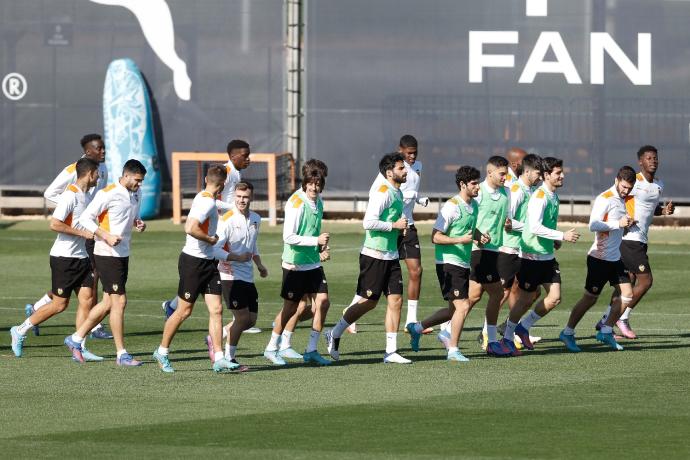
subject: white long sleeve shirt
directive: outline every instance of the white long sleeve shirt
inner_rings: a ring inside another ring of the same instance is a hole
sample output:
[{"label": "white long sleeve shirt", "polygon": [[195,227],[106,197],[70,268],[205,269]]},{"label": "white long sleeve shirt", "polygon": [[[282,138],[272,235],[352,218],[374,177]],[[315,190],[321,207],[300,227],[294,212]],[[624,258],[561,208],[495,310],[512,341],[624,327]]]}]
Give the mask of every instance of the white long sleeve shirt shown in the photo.
[{"label": "white long sleeve shirt", "polygon": [[[285,214],[283,228],[283,241],[285,244],[299,246],[318,246],[318,236],[305,236],[298,233],[302,215],[305,209],[305,206],[309,206],[312,210],[316,210],[317,206],[317,201],[311,201],[301,189],[297,192],[298,201],[288,202],[285,206]],[[282,261],[282,267],[289,270],[298,271],[306,271],[315,269],[321,266],[321,262],[311,264],[295,265],[288,262]],[[294,203],[298,203],[297,207]]]},{"label": "white long sleeve shirt", "polygon": [[[219,217],[215,199],[213,195],[206,191],[201,191],[195,197],[188,215],[188,219],[193,218],[199,222],[201,228],[207,236],[212,236],[216,235]],[[188,234],[187,233],[185,243],[182,252],[191,256],[204,259],[214,259],[214,246],[205,241],[200,240]]]},{"label": "white long sleeve shirt", "polygon": [[[56,207],[52,215],[52,217],[74,228],[82,228],[78,221],[90,200],[82,190],[75,184],[69,184],[64,192],[59,196]],[[85,239],[79,236],[62,233],[58,233],[54,243],[50,251],[50,256],[56,257],[79,258],[84,258],[88,257],[85,245]]]},{"label": "white long sleeve shirt", "polygon": [[403,213],[408,221],[408,225],[414,224],[413,211],[418,199],[420,185],[421,179],[422,163],[418,161],[411,165],[404,161],[404,165],[407,172],[407,181],[401,184],[400,188],[403,198]]},{"label": "white long sleeve shirt", "polygon": [[108,232],[122,237],[120,243],[114,247],[110,246],[97,235],[94,250],[94,254],[99,256],[128,257],[130,252],[130,246],[132,229],[135,219],[138,219],[141,199],[141,188],[136,192],[131,192],[117,181],[97,192],[94,198],[79,218],[78,223],[93,234],[99,227]]},{"label": "white long sleeve shirt", "polygon": [[654,213],[660,201],[664,186],[663,182],[655,178],[652,182],[648,182],[642,173],[636,174],[636,181],[630,194],[625,200],[627,212],[633,219],[637,221],[623,237],[624,240],[633,241],[637,241],[644,244],[648,243],[648,232],[654,216]]},{"label": "white long sleeve shirt", "polygon": [[[64,168],[47,188],[44,193],[44,197],[52,203],[57,203],[60,196],[66,189],[68,185],[76,183],[77,177],[76,166],[76,162]],[[97,192],[106,186],[108,179],[108,171],[105,163],[99,163],[98,172],[98,180],[96,185],[85,192],[89,201],[93,200]]]},{"label": "white long sleeve shirt", "polygon": [[595,238],[593,243],[588,252],[589,255],[598,259],[609,261],[616,261],[621,258],[620,247],[624,230],[619,227],[619,220],[626,215],[625,201],[619,196],[615,185],[595,198],[589,221],[589,230],[595,233]]},{"label": "white long sleeve shirt", "polygon": [[236,209],[225,212],[220,219],[217,232],[219,239],[214,248],[214,254],[219,261],[218,268],[222,280],[238,280],[250,283],[254,283],[253,259],[245,262],[226,261],[228,253],[239,254],[250,252],[254,256],[260,255],[257,243],[261,218],[257,213],[250,211],[247,217]]},{"label": "white long sleeve shirt", "polygon": [[[363,228],[366,230],[376,230],[389,232],[393,230],[393,224],[390,222],[381,221],[380,216],[393,202],[391,196],[388,191],[382,192],[381,185],[385,183],[389,189],[391,184],[380,174],[376,179],[370,190],[368,203],[363,221]],[[382,260],[395,260],[399,258],[397,249],[393,251],[381,251],[363,246],[361,250],[361,254],[374,258]],[[402,196],[400,189],[394,191]]]},{"label": "white long sleeve shirt", "polygon": [[227,175],[223,190],[221,194],[221,199],[216,201],[216,205],[218,210],[225,212],[235,207],[234,200],[236,186],[241,180],[241,175],[232,162],[228,161],[225,166]]}]

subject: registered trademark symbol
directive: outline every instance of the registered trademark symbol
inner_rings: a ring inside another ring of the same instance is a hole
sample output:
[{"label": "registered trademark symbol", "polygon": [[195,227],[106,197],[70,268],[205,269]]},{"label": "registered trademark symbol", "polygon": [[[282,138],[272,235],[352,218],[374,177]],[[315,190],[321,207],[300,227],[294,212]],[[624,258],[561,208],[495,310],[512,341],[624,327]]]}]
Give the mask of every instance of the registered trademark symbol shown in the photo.
[{"label": "registered trademark symbol", "polygon": [[27,89],[27,82],[23,75],[16,73],[8,73],[3,79],[1,84],[3,93],[8,99],[16,101],[22,99],[26,93]]}]

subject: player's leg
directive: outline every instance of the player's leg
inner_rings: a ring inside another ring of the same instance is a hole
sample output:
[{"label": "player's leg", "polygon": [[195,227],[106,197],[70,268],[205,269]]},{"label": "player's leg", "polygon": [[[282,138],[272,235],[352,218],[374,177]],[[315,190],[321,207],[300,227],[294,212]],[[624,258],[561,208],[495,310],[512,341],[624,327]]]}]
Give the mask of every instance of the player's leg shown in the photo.
[{"label": "player's leg", "polygon": [[633,300],[634,291],[627,271],[621,260],[607,263],[609,269],[608,280],[620,294],[612,303],[611,313],[596,335],[597,340],[608,345],[614,350],[619,351],[624,348],[617,343],[613,334],[613,326],[619,322],[619,319],[626,310]]},{"label": "player's leg", "polygon": [[447,360],[455,362],[463,362],[470,361],[459,351],[459,342],[466,319],[471,309],[467,299],[456,299],[451,302],[453,309],[453,315],[451,321],[451,328],[450,341],[447,353]]},{"label": "player's leg", "polygon": [[[209,315],[209,334],[211,338],[214,354],[214,361],[212,369],[216,372],[222,372],[236,370],[240,367],[239,364],[235,363],[224,357],[222,343],[222,330],[223,326],[222,313],[222,298],[220,288],[220,283],[212,283],[218,287],[214,289],[208,289],[204,297],[205,302],[207,306]],[[219,282],[219,275],[216,276]]]},{"label": "player's leg", "polygon": [[[311,313],[312,307],[311,299],[309,295],[304,295],[299,302],[295,314],[291,316],[281,334],[279,341],[279,349],[278,354],[285,359],[296,359],[300,360],[304,357],[291,347],[291,340],[295,330],[302,317],[305,316],[305,312],[308,311]],[[281,312],[278,312],[274,321],[274,329],[276,324],[280,323],[281,319]]]},{"label": "player's leg", "polygon": [[402,296],[403,286],[402,271],[398,259],[391,261],[385,261],[386,268],[383,277],[385,289],[385,293],[387,297],[387,308],[384,322],[386,333],[386,347],[383,363],[406,364],[412,363],[411,361],[401,356],[397,351],[397,338],[400,322],[402,307]]},{"label": "player's leg", "polygon": [[117,352],[117,364],[123,366],[140,366],[142,363],[131,356],[126,350],[124,340],[124,319],[127,302],[127,296],[124,294],[111,294],[111,306],[109,320]]},{"label": "player's leg", "polygon": [[[26,304],[24,308],[25,315],[27,319],[36,311],[51,302],[53,295],[52,291],[49,291],[42,296],[42,297],[32,304]],[[40,326],[33,326],[33,332],[35,336],[40,335]]]},{"label": "player's leg", "polygon": [[64,340],[65,345],[70,349],[73,359],[79,362],[84,362],[82,345],[87,335],[95,325],[99,323],[110,313],[111,307],[111,296],[106,292],[104,292],[101,301],[91,309],[87,317],[83,322],[71,336],[67,336]]},{"label": "player's leg", "polygon": [[511,355],[516,356],[520,354],[511,340],[504,339],[500,341],[498,340],[497,325],[499,312],[501,305],[501,301],[504,295],[504,290],[501,282],[486,283],[482,286],[489,296],[486,309],[485,318],[487,325],[487,353],[491,356],[504,356]]},{"label": "player's leg", "polygon": [[[95,244],[94,240],[86,240],[85,245],[88,256],[90,262],[93,275],[91,279],[91,289],[93,294],[92,301],[92,307],[98,303],[98,292],[99,274],[96,266],[94,254],[94,248]],[[89,334],[91,338],[100,339],[113,339],[113,335],[105,329],[105,328],[99,321],[92,329]]]},{"label": "player's leg", "polygon": [[69,301],[70,290],[66,297],[55,296],[51,302],[47,304],[42,308],[35,312],[21,324],[10,328],[11,342],[11,347],[16,357],[21,357],[23,353],[23,344],[28,331],[55,315],[60,313],[65,310],[68,305]]},{"label": "player's leg", "polygon": [[[77,291],[78,304],[75,322],[76,328],[79,329],[86,320],[90,312],[93,307],[94,291],[92,290],[90,281],[93,276],[87,276],[88,283],[85,282]],[[86,348],[86,337],[81,345],[82,345],[82,355],[85,361],[99,362],[104,360],[104,358],[95,354]]]},{"label": "player's leg", "polygon": [[303,358],[305,362],[313,362],[320,365],[328,365],[332,362],[324,358],[317,351],[319,339],[321,335],[328,311],[330,307],[330,302],[328,292],[322,292],[316,294],[314,298],[314,313],[309,341],[304,354]]}]

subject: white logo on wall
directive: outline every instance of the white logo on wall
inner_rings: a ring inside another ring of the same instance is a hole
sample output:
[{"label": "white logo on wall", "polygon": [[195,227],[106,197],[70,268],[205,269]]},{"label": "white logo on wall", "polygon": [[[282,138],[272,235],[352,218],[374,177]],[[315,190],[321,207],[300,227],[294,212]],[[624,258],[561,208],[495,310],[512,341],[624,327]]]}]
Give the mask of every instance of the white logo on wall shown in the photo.
[{"label": "white logo on wall", "polygon": [[25,95],[27,90],[27,82],[23,75],[16,73],[8,73],[3,79],[1,84],[4,95],[9,99],[14,101],[22,99]]},{"label": "white logo on wall", "polygon": [[[589,82],[596,85],[605,83],[605,59],[607,54],[634,85],[652,85],[652,63],[651,33],[637,33],[637,65],[626,55],[609,33],[603,32],[591,32],[589,39],[590,71]],[[540,34],[518,80],[521,84],[532,84],[538,74],[561,74],[569,84],[578,85],[583,83],[560,32],[548,31]],[[469,83],[483,83],[484,69],[493,68],[515,68],[515,54],[489,54],[484,52],[484,45],[516,45],[520,43],[518,31],[469,31]],[[546,17],[548,13],[548,0],[526,0],[526,17]],[[550,50],[556,60],[545,60]]]}]

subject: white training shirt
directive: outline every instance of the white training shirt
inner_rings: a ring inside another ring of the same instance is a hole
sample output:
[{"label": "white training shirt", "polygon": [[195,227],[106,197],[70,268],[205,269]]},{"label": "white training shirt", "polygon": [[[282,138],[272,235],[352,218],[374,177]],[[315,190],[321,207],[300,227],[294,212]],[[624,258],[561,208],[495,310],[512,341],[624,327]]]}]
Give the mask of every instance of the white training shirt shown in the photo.
[{"label": "white training shirt", "polygon": [[[388,180],[379,174],[375,180],[369,192],[369,198],[363,222],[363,226],[364,230],[392,231],[392,223],[379,220],[382,212],[392,205],[392,200],[389,189],[398,194],[402,197],[400,190],[393,187]],[[381,251],[363,246],[361,250],[361,254],[374,258],[382,260],[396,260],[400,258],[397,249],[393,251]],[[384,185],[388,188],[385,191],[380,185]]]},{"label": "white training shirt", "polygon": [[[302,214],[306,206],[310,206],[313,211],[317,206],[317,202],[310,200],[307,196],[305,192],[299,189],[288,200],[284,206],[285,212],[283,231],[283,242],[288,245],[305,246],[318,246],[318,236],[304,236],[298,235],[298,232]],[[297,265],[282,261],[282,267],[289,270],[298,271],[306,271],[315,269],[321,267],[321,262],[310,264]],[[319,196],[316,200],[320,200]]]},{"label": "white training shirt", "polygon": [[221,199],[216,201],[217,209],[221,212],[225,212],[235,207],[234,200],[236,186],[241,180],[241,175],[232,162],[229,161],[225,164],[227,176],[224,184],[224,188],[221,194]]},{"label": "white training shirt", "polygon": [[[548,190],[545,184],[533,191],[528,204],[527,221],[525,224],[529,226],[530,231],[537,236],[556,241],[562,241],[564,236],[563,232],[553,229],[548,228],[543,225],[543,215],[546,208],[547,202],[546,196],[550,197],[555,193]],[[551,260],[555,258],[555,254],[546,254],[524,253],[521,248],[519,257],[528,260]],[[540,195],[539,191],[543,191],[544,195]]]},{"label": "white training shirt", "polygon": [[407,172],[406,182],[401,184],[400,189],[403,196],[403,213],[408,221],[408,225],[412,225],[414,222],[413,213],[416,202],[417,203],[420,185],[422,166],[421,162],[417,161],[411,165],[404,161],[404,165]]},{"label": "white training shirt", "polygon": [[[450,225],[460,217],[460,207],[455,203],[460,203],[465,213],[473,214],[474,210],[472,204],[465,202],[459,194],[458,194],[445,202],[438,215],[433,228],[445,234],[446,234]],[[436,264],[445,264],[447,263],[469,269],[471,265],[463,263],[454,264],[454,263],[436,259]]]},{"label": "white training shirt", "polygon": [[[64,192],[59,196],[56,207],[52,215],[56,219],[74,228],[83,228],[79,225],[78,220],[88,204],[88,199],[84,192],[75,184],[69,184]],[[56,257],[77,258],[87,258],[88,254],[85,247],[85,239],[79,236],[62,233],[58,233],[54,243],[50,251],[50,256]]]},{"label": "white training shirt", "polygon": [[[44,197],[53,203],[57,203],[60,196],[66,189],[68,185],[76,183],[77,177],[76,166],[76,162],[64,168],[47,188],[44,193]],[[108,179],[108,171],[105,163],[99,163],[98,172],[98,179],[97,184],[89,189],[86,193],[89,202],[93,200],[97,192],[106,186]]]},{"label": "white training shirt", "polygon": [[[193,201],[187,219],[194,218],[199,222],[201,228],[207,236],[212,236],[216,235],[219,217],[215,199],[213,195],[206,191],[201,191],[195,197]],[[191,256],[204,259],[214,259],[214,246],[205,241],[200,240],[188,234],[187,233],[185,244],[181,252]]]},{"label": "white training shirt", "polygon": [[220,219],[218,226],[219,241],[215,246],[215,255],[219,261],[218,268],[222,280],[238,280],[250,283],[254,282],[253,259],[245,262],[227,261],[227,252],[239,255],[249,252],[254,256],[259,256],[257,242],[261,218],[257,213],[250,211],[247,217],[236,209],[226,212]]},{"label": "white training shirt", "polygon": [[131,192],[118,181],[97,192],[93,199],[79,218],[79,224],[94,234],[99,227],[111,234],[121,236],[122,240],[114,247],[110,246],[97,235],[93,254],[101,256],[129,257],[131,236],[134,220],[139,218],[139,213],[141,198],[141,188],[136,192]]},{"label": "white training shirt", "polygon": [[630,194],[625,200],[626,207],[628,214],[638,223],[633,225],[623,237],[624,240],[633,241],[637,241],[644,244],[648,243],[648,232],[654,216],[654,213],[660,201],[664,186],[662,181],[655,179],[650,184],[641,172],[636,175],[636,182]]},{"label": "white training shirt", "polygon": [[588,252],[588,255],[606,261],[616,261],[621,258],[620,247],[624,230],[619,227],[619,220],[626,215],[625,201],[619,196],[615,185],[595,198],[589,221],[589,230],[595,233],[595,238],[593,243]]}]

